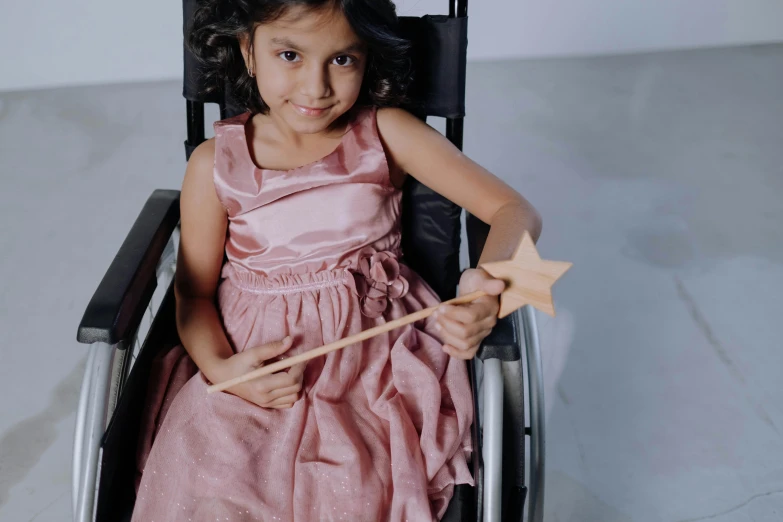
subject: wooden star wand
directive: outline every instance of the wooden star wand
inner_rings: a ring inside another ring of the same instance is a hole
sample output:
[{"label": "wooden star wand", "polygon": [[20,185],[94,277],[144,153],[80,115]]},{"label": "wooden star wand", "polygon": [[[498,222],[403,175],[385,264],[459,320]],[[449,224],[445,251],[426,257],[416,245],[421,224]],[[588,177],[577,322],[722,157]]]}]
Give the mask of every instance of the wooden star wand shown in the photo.
[{"label": "wooden star wand", "polygon": [[[551,290],[553,285],[573,264],[568,262],[542,260],[530,235],[526,232],[512,259],[507,261],[484,263],[480,267],[492,276],[505,282],[507,286],[500,296],[499,318],[505,317],[525,305],[530,305],[550,315],[555,315]],[[280,371],[309,360],[346,347],[408,324],[414,323],[430,316],[443,304],[460,305],[487,295],[484,291],[477,291],[447,301],[437,306],[430,307],[348,337],[257,369],[232,379],[208,387],[208,393],[223,391],[238,384]]]}]

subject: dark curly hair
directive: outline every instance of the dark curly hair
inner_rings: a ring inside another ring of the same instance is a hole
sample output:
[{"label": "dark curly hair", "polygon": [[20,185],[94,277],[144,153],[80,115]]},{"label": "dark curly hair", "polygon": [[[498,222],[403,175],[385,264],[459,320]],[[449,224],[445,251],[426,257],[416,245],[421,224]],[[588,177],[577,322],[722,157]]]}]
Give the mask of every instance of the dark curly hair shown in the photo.
[{"label": "dark curly hair", "polygon": [[398,106],[407,102],[405,92],[411,78],[412,68],[408,54],[409,43],[397,34],[397,17],[395,7],[391,0],[200,0],[188,28],[186,42],[189,49],[199,63],[205,95],[213,95],[218,91],[241,108],[256,113],[267,113],[268,107],[261,97],[254,79],[249,76],[240,48],[239,39],[242,35],[252,36],[255,25],[271,22],[283,16],[288,9],[298,6],[314,9],[333,7],[341,10],[353,30],[368,48],[368,59],[361,94],[356,104],[379,106]]}]

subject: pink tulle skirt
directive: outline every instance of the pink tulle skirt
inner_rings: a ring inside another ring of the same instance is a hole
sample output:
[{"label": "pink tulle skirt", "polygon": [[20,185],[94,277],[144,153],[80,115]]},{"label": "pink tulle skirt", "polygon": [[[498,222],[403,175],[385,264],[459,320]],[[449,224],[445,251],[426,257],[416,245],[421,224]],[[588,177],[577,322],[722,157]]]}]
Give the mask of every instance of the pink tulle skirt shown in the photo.
[{"label": "pink tulle skirt", "polygon": [[[168,351],[157,363],[152,379],[139,458],[141,475],[133,522],[215,521],[429,521],[443,516],[456,484],[473,482],[467,463],[471,446],[472,399],[465,364],[444,354],[431,322],[422,321],[310,361],[305,371],[303,397],[288,410],[265,410],[228,393],[207,394],[207,383],[181,346]],[[434,293],[415,273],[400,265],[407,287],[401,296],[391,298],[381,315],[362,313],[366,305],[342,271],[328,271],[263,279],[252,274],[229,273],[219,288],[218,300],[227,336],[237,351],[292,336],[293,355],[439,303]]]}]

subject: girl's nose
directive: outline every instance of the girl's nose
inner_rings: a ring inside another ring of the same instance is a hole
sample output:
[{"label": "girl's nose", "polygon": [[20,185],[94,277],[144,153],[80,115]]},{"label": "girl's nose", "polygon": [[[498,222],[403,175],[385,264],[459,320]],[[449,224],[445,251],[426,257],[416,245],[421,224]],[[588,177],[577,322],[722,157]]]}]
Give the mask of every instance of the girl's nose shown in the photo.
[{"label": "girl's nose", "polygon": [[331,90],[328,72],[328,68],[320,66],[312,66],[303,71],[303,77],[300,83],[300,92],[312,100],[320,99],[327,97],[331,94]]}]

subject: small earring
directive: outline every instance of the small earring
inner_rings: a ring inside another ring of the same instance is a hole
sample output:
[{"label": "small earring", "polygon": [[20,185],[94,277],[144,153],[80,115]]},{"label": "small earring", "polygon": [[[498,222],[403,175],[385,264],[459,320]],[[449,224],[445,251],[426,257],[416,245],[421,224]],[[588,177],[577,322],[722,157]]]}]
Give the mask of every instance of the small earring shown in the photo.
[{"label": "small earring", "polygon": [[251,68],[249,67],[248,66],[247,70],[249,77],[252,78],[254,77],[254,74]]}]

